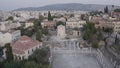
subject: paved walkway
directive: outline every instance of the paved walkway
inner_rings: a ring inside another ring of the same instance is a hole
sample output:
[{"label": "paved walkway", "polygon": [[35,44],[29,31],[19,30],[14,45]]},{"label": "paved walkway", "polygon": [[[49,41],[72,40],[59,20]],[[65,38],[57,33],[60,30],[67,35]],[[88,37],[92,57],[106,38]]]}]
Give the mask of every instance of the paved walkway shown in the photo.
[{"label": "paved walkway", "polygon": [[[97,60],[96,56],[91,53],[87,52],[89,53],[82,53],[80,49],[79,47],[78,49],[78,45],[72,44],[74,45],[61,45],[61,42],[58,41],[62,41],[60,40],[56,40],[57,38],[54,39],[53,37],[51,41],[55,41],[54,42],[56,41],[60,43],[60,45],[63,47],[58,48],[60,47],[57,47],[51,48],[51,52],[52,58],[51,57],[52,63],[51,61],[52,65],[52,68],[103,68],[103,67],[99,61]],[[112,66],[110,64],[108,68],[112,68],[114,67],[110,67]],[[105,61],[107,62],[104,62],[109,64],[107,60]]]},{"label": "paved walkway", "polygon": [[56,54],[54,55],[53,64],[53,68],[102,68],[99,64],[95,58],[96,57],[94,57],[90,55],[84,54],[80,54],[74,55],[73,53],[69,54],[71,53],[66,54],[62,53],[60,54]]},{"label": "paved walkway", "polygon": [[[53,68],[102,68],[102,67],[97,60],[95,56],[91,55],[90,53],[86,54],[83,53],[78,50],[80,49],[75,48],[77,49],[68,49],[70,48],[66,49],[61,49],[63,48],[57,49],[57,48],[54,50],[52,50],[52,59],[53,63],[52,61]],[[70,46],[68,47],[72,47],[74,46]]]}]

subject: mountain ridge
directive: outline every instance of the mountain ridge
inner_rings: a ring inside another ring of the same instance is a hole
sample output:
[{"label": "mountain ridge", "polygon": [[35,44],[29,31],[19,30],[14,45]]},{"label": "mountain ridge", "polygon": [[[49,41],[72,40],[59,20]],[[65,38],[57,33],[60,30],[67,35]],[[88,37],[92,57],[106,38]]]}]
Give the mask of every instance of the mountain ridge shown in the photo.
[{"label": "mountain ridge", "polygon": [[[34,7],[20,8],[13,10],[16,11],[35,11],[48,10],[75,10],[88,11],[93,11],[98,10],[103,11],[104,7],[106,7],[106,5],[94,4],[88,4],[74,3],[66,3],[64,4],[57,4],[47,5],[40,7]],[[111,11],[112,8],[112,5],[107,5]],[[120,8],[120,6],[116,6],[113,8]]]}]

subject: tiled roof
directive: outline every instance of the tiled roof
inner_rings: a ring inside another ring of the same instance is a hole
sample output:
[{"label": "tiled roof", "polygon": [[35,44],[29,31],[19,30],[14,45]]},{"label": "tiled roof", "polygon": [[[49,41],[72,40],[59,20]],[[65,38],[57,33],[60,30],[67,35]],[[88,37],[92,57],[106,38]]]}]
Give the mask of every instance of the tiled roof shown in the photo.
[{"label": "tiled roof", "polygon": [[23,36],[19,38],[19,40],[14,43],[11,44],[13,49],[13,53],[21,54],[22,53],[26,50],[30,49],[38,45],[39,43],[40,45],[40,42],[36,40],[32,40],[32,39],[26,36]]},{"label": "tiled roof", "polygon": [[24,54],[25,52],[21,50],[15,49],[13,49],[13,53],[18,54]]}]

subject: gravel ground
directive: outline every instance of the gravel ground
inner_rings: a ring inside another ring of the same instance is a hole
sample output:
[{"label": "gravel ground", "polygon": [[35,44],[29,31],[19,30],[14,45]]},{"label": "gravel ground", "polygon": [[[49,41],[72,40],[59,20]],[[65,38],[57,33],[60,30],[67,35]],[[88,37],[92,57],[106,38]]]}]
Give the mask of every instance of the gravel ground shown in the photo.
[{"label": "gravel ground", "polygon": [[[52,68],[103,68],[99,62],[94,55],[93,55],[89,53],[85,54],[87,53],[83,53],[79,52],[79,50],[78,45],[69,45],[63,46],[65,45],[59,45],[63,47],[60,47],[62,48],[56,47],[52,49],[51,50],[52,60],[51,58],[52,62]],[[60,39],[56,37],[52,37],[50,41],[51,42],[57,42],[61,43],[62,39],[61,41]],[[109,68],[114,68],[110,66],[109,66]],[[106,63],[108,63],[109,64],[107,60]]]},{"label": "gravel ground", "polygon": [[54,58],[53,61],[52,65],[53,63],[53,68],[102,68],[99,64],[95,57],[89,54],[82,54],[78,53],[80,54],[70,53],[64,53],[66,52],[61,53],[57,53],[57,50],[56,53],[54,51],[53,55]]}]

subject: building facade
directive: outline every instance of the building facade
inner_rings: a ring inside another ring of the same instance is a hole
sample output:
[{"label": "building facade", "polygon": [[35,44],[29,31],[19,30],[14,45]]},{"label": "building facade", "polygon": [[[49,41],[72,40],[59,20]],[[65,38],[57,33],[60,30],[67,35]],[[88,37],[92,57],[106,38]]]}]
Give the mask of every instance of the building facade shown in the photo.
[{"label": "building facade", "polygon": [[114,23],[114,33],[120,33],[120,21],[116,22],[112,22]]},{"label": "building facade", "polygon": [[31,27],[35,24],[32,22],[26,22],[25,24],[25,28]]},{"label": "building facade", "polygon": [[86,21],[67,21],[66,23],[66,27],[71,28],[77,28],[75,27],[79,28],[82,28],[85,23],[86,25]]},{"label": "building facade", "polygon": [[53,29],[55,28],[53,27],[57,24],[53,21],[43,21],[45,22],[41,22],[42,28]]},{"label": "building facade", "polygon": [[57,36],[61,38],[62,39],[64,39],[66,37],[65,26],[61,25],[60,24],[57,28]]},{"label": "building facade", "polygon": [[33,40],[30,38],[26,36],[22,36],[18,39],[19,40],[11,44],[13,52],[14,58],[15,60],[19,60],[28,59],[28,58],[32,53],[33,55],[33,52],[37,49],[41,48],[42,46],[42,42],[36,41],[38,40]]},{"label": "building facade", "polygon": [[4,32],[0,32],[0,46],[2,47],[3,46],[7,43],[15,42],[17,39],[18,41],[18,39],[21,35],[21,34],[20,30],[10,30],[12,31]]}]

